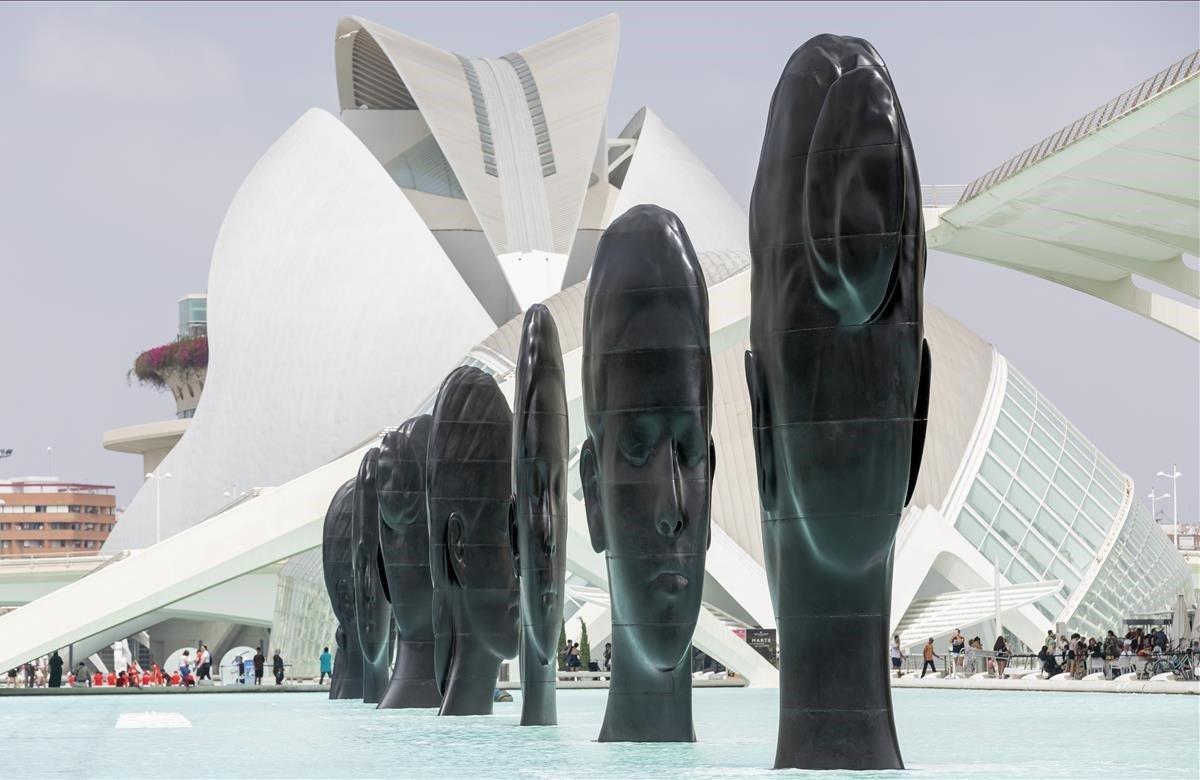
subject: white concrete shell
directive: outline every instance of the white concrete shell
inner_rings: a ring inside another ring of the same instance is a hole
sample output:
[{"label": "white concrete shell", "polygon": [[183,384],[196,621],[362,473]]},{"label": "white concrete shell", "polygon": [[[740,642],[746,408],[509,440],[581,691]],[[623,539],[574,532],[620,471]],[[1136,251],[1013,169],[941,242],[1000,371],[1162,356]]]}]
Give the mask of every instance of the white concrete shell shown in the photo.
[{"label": "white concrete shell", "polygon": [[[468,347],[490,332],[492,324],[415,211],[360,141],[335,118],[314,108],[298,120],[258,161],[232,202],[214,249],[209,285],[209,338],[212,357],[204,395],[188,430],[158,469],[174,477],[161,483],[161,527],[163,539],[192,526],[230,503],[224,493],[283,483],[323,465],[404,416],[423,399]],[[106,544],[106,549],[142,548],[155,544],[155,490],[145,488],[134,497]]]}]

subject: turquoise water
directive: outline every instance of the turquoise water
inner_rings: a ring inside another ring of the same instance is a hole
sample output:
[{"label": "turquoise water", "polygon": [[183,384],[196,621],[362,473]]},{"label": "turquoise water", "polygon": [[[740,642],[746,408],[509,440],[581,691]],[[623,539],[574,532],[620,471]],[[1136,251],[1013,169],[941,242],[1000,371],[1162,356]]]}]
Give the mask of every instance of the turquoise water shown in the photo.
[{"label": "turquoise water", "polygon": [[[0,776],[12,778],[287,777],[593,778],[643,778],[776,777],[803,774],[823,777],[984,778],[1116,777],[1191,778],[1200,777],[1200,697],[1167,695],[912,690],[894,691],[897,724],[909,773],[772,773],[778,691],[700,688],[694,692],[697,744],[600,744],[596,741],[607,692],[600,690],[559,691],[559,727],[519,728],[520,703],[498,704],[492,717],[438,718],[430,711],[379,711],[361,704],[328,701],[323,694],[151,695],[5,697],[0,700]],[[120,714],[149,712],[184,714],[193,727],[176,729],[115,729]]]}]

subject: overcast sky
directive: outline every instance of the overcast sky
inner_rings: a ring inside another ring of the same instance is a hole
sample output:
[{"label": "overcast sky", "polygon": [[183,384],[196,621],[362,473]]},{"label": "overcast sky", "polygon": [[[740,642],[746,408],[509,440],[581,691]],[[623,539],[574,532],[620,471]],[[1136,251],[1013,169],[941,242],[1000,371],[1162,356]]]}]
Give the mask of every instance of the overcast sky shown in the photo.
[{"label": "overcast sky", "polygon": [[[109,428],[173,417],[171,395],[127,383],[126,373],[138,353],[175,337],[177,297],[206,289],[210,253],[226,208],[244,176],[267,147],[311,105],[337,113],[333,56],[334,28],[341,15],[363,16],[445,49],[477,56],[502,55],[615,10],[621,17],[621,43],[609,115],[610,131],[617,132],[640,106],[649,105],[696,151],[743,206],[748,203],[770,95],[786,59],[799,44],[823,31],[871,39],[888,63],[908,118],[923,183],[964,184],[1199,47],[1200,14],[1197,3],[1061,4],[636,4],[572,2],[534,5],[354,4],[0,5],[0,448],[14,448],[14,456],[0,462],[0,478],[48,472],[47,447],[53,447],[53,472],[66,479],[116,484],[119,504],[126,505],[141,482],[140,457],[103,451],[100,436]],[[1194,342],[1142,318],[1063,287],[969,260],[935,253],[930,256],[926,295],[994,345],[1136,482],[1139,497],[1171,486],[1153,475],[1179,462],[1181,519],[1195,519],[1200,472],[1200,354]]]}]

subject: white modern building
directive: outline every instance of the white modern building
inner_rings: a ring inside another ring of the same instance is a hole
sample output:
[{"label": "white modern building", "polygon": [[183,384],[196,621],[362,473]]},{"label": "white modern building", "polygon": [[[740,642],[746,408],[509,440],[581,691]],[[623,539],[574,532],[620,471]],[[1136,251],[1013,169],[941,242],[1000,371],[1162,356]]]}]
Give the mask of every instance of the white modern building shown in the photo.
[{"label": "white modern building", "polygon": [[[0,618],[0,668],[75,643],[78,654],[144,631],[152,639],[163,620],[202,620],[228,638],[210,646],[216,656],[244,639],[238,626],[270,627],[270,641],[302,669],[332,637],[332,618],[320,575],[321,526],[328,500],[386,428],[429,408],[442,376],[464,362],[492,372],[510,399],[522,310],[544,300],[558,323],[568,379],[572,440],[584,439],[580,375],[583,298],[596,242],[611,220],[636,204],[655,203],[679,214],[698,250],[709,289],[715,385],[714,437],[718,451],[711,548],[696,646],[759,685],[774,685],[778,674],[731,629],[775,625],[765,575],[742,353],[748,347],[749,267],[746,214],[686,145],[651,109],[643,108],[610,138],[607,111],[619,36],[616,17],[607,17],[522,50],[480,59],[446,52],[364,20],[347,18],[336,27],[336,63],[341,117],[310,109],[265,152],[237,192],[215,245],[208,291],[209,368],[203,397],[189,426],[158,467],[174,479],[149,484],[133,499],[106,546],[107,558],[81,582],[0,568],[0,605],[25,605]],[[928,439],[920,479],[897,538],[892,622],[908,644],[961,628],[990,636],[998,605],[1004,630],[1031,647],[1057,624],[1092,635],[1117,626],[1130,613],[1170,609],[1180,594],[1194,602],[1189,570],[1137,499],[1134,484],[991,346],[931,304],[925,322],[934,364]],[[1171,121],[1196,121],[1200,92],[1196,54],[1139,92],[1139,99],[1021,169],[970,189],[953,207],[931,188],[925,210],[930,239],[948,251],[970,239],[971,255],[990,258],[980,203],[997,201],[1007,183],[1067,176],[1062,156],[1095,139],[1163,104]],[[570,602],[596,647],[610,634],[605,561],[590,548],[576,474],[572,468],[568,554]],[[1126,266],[1163,273],[1194,294],[1197,274],[1176,261],[1186,247],[1135,258],[1131,237]],[[1194,314],[1150,300],[1143,312],[1185,333]],[[1195,237],[1200,208],[1193,192],[1190,208],[1172,212],[1172,235]],[[1065,255],[1018,253],[1012,266],[1045,261],[1034,272],[1072,285],[1048,264],[1069,262]],[[1121,285],[1131,272],[1106,255],[1087,273]],[[1195,149],[1176,164],[1196,181]],[[1147,241],[1165,247],[1164,230],[1146,224]],[[1120,204],[1096,198],[1094,220]],[[1090,257],[1083,229],[1073,253]],[[1029,218],[1033,205],[1009,206]]]}]

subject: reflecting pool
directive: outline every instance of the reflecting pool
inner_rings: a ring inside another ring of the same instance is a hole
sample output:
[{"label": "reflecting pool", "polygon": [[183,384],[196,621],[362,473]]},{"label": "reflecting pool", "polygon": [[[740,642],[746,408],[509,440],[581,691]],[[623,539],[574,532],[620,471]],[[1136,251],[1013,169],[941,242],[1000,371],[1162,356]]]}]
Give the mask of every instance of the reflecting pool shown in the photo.
[{"label": "reflecting pool", "polygon": [[[382,711],[350,702],[330,702],[320,693],[222,695],[218,694],[11,697],[0,698],[0,776],[13,778],[292,777],[590,778],[767,777],[807,774],[823,777],[986,778],[1111,777],[1196,778],[1200,762],[1200,697],[1182,695],[916,690],[894,690],[898,729],[908,773],[772,773],[778,691],[700,688],[693,693],[697,744],[597,744],[606,695],[604,690],[559,691],[559,727],[519,728],[520,701],[498,705],[492,717],[437,718],[432,711]],[[164,728],[181,723],[181,714],[191,728]]]}]

